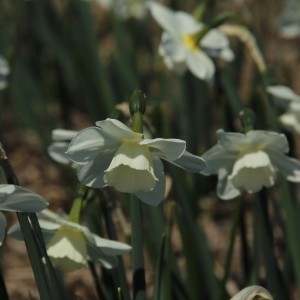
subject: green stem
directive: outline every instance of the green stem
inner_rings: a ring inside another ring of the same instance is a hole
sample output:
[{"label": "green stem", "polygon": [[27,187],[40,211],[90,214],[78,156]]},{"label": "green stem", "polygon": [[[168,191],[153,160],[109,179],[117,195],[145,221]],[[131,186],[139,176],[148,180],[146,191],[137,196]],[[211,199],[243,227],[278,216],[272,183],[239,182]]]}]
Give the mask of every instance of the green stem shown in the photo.
[{"label": "green stem", "polygon": [[229,246],[228,247],[225,263],[224,273],[222,281],[221,282],[220,295],[219,300],[225,299],[226,293],[225,295],[226,287],[226,282],[228,278],[231,266],[233,253],[233,250],[235,242],[236,234],[240,219],[242,209],[242,205],[243,197],[239,196],[237,200],[237,204],[235,210],[233,218],[233,221],[230,234]]},{"label": "green stem", "polygon": [[68,220],[75,223],[79,223],[80,219],[81,211],[83,204],[83,202],[87,195],[87,188],[84,186],[80,186],[78,190],[78,192],[75,199],[74,199],[73,203],[69,216]]},{"label": "green stem", "polygon": [[140,200],[133,195],[131,195],[131,214],[132,234],[131,238],[132,242],[131,241],[132,247],[132,260],[133,278],[132,282],[133,288],[133,300],[146,300],[146,290],[145,271],[144,267],[143,244],[143,238],[142,215],[141,204]]}]

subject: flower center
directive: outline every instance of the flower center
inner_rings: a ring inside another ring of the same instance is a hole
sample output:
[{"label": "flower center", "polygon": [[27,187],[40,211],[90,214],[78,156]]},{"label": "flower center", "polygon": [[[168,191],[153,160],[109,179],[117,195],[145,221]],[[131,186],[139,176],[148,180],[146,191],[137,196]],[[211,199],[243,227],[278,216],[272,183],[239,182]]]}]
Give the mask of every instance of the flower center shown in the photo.
[{"label": "flower center", "polygon": [[67,271],[72,271],[82,267],[86,265],[87,261],[87,245],[86,239],[82,231],[78,229],[73,228],[66,226],[62,226],[54,235],[50,241],[47,246],[47,252],[54,266],[58,266]]},{"label": "flower center", "polygon": [[252,193],[257,192],[264,186],[269,187],[273,185],[275,181],[276,176],[276,172],[266,152],[258,150],[260,151],[255,151],[241,154],[239,158],[235,162],[231,173],[228,178],[236,188]]},{"label": "flower center", "polygon": [[199,51],[199,47],[197,41],[197,40],[194,35],[190,34],[184,34],[183,37],[183,42],[186,47],[193,51]]},{"label": "flower center", "polygon": [[144,145],[139,145],[137,141],[129,140],[131,141],[124,141],[119,147],[112,160],[110,165],[106,171],[105,170],[104,180],[108,186],[112,186],[119,191],[127,193],[134,193],[140,191],[152,191],[158,179],[157,179],[154,173],[152,156],[148,146]]}]

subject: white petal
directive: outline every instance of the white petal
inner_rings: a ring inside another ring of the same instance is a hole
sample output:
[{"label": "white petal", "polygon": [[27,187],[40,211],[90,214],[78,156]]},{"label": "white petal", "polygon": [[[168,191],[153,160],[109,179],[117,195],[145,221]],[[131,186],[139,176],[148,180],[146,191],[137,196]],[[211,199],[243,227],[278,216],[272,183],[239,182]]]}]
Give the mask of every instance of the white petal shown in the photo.
[{"label": "white petal", "polygon": [[153,190],[149,192],[139,192],[135,193],[135,194],[139,199],[147,204],[151,205],[156,206],[163,200],[165,193],[166,180],[165,177],[162,163],[159,158],[155,158],[153,159],[154,169],[155,175],[158,180]]},{"label": "white petal", "polygon": [[173,11],[159,3],[154,1],[149,1],[148,0],[147,5],[150,9],[152,16],[159,25],[165,30],[176,35],[180,32],[180,27],[178,26],[178,22]]},{"label": "white petal", "polygon": [[4,213],[0,212],[0,246],[1,246],[5,236],[6,228],[7,223],[6,218],[3,214]]},{"label": "white petal", "polygon": [[223,48],[227,48],[229,44],[229,41],[227,37],[221,32],[215,29],[212,29],[205,35],[201,41],[201,46],[207,48],[213,49],[217,49],[221,50]]},{"label": "white petal", "polygon": [[11,211],[35,212],[41,211],[46,208],[48,204],[42,197],[27,189],[19,187],[14,185],[2,184],[0,187],[0,210]]},{"label": "white petal", "polygon": [[109,119],[108,117],[108,119],[101,121],[96,122],[96,125],[100,127],[105,134],[104,136],[107,140],[108,137],[114,140],[133,139],[137,139],[137,138],[142,136],[143,135],[134,132],[128,127],[123,123],[115,119]]},{"label": "white petal", "polygon": [[107,152],[97,156],[86,164],[84,165],[80,165],[77,171],[77,176],[79,181],[83,184],[90,187],[99,188],[106,186],[106,184],[104,181],[105,170],[107,169],[111,162],[113,158],[114,154],[114,152]]},{"label": "white petal", "polygon": [[187,151],[185,151],[181,157],[173,161],[169,161],[173,164],[188,171],[197,173],[203,171],[207,166],[207,165],[204,159],[198,156],[193,155]]},{"label": "white petal", "polygon": [[108,255],[102,252],[100,248],[93,244],[88,244],[88,253],[89,259],[95,262],[99,262],[102,266],[108,269],[110,269],[117,266],[118,265],[118,261],[117,257],[112,255]]},{"label": "white petal", "polygon": [[280,152],[286,153],[289,151],[289,147],[287,139],[285,135],[280,133],[270,131],[258,130],[251,130],[246,133],[246,138],[245,140],[247,144],[252,145],[257,145],[259,149],[260,148],[268,150],[268,149],[272,149],[276,150]]},{"label": "white petal", "polygon": [[227,170],[225,169],[220,169],[219,172],[218,176],[217,193],[220,198],[224,200],[227,200],[232,199],[240,195],[241,192],[235,187],[234,187],[232,183],[228,178],[229,175]]},{"label": "white petal", "polygon": [[0,75],[4,76],[8,76],[6,75],[10,74],[10,69],[7,59],[2,56],[0,56]]},{"label": "white petal", "polygon": [[52,132],[52,139],[55,141],[70,141],[79,133],[78,131],[62,129],[54,129]]},{"label": "white petal", "polygon": [[186,142],[182,140],[176,139],[167,139],[157,138],[155,139],[145,139],[139,142],[140,145],[148,145],[150,148],[152,153],[157,156],[166,160],[171,161],[178,159],[184,152],[186,148]]},{"label": "white petal", "polygon": [[69,158],[67,157],[66,152],[69,145],[69,143],[63,142],[55,142],[50,145],[47,150],[49,155],[54,161],[64,164],[70,164],[71,162]]},{"label": "white petal", "polygon": [[236,188],[242,191],[246,191],[250,193],[254,193],[260,191],[264,186],[267,187],[274,185],[276,176],[276,172],[272,165],[269,157],[267,153],[262,151],[253,152],[247,153],[238,158],[234,164],[232,172],[228,178]]},{"label": "white petal", "polygon": [[108,186],[111,186],[121,192],[130,193],[134,193],[138,191],[150,191],[154,188],[157,179],[154,174],[152,156],[148,147],[149,146],[140,145],[135,142],[123,142],[115,154],[107,170],[105,171],[104,180]]},{"label": "white petal", "polygon": [[179,31],[178,33],[183,34],[194,34],[198,32],[203,28],[203,24],[200,23],[195,20],[193,16],[187,13],[182,11],[177,11],[179,12],[175,12],[175,17],[177,21],[177,24]]},{"label": "white petal", "polygon": [[283,100],[292,101],[298,101],[300,100],[300,96],[295,93],[294,92],[293,90],[286,86],[280,85],[276,85],[274,86],[269,86],[267,89],[268,92],[272,95]]},{"label": "white petal", "polygon": [[210,80],[211,80],[213,76],[215,71],[215,67],[211,59],[202,51],[187,51],[187,65],[189,69],[194,75],[200,79],[209,81]]},{"label": "white petal", "polygon": [[280,116],[279,119],[282,124],[288,128],[293,130],[298,134],[300,134],[300,112],[289,110],[288,112]]},{"label": "white petal", "polygon": [[94,242],[95,245],[103,251],[103,253],[104,253],[108,255],[121,255],[127,253],[131,250],[131,246],[128,245],[124,243],[112,240],[105,239],[93,234]]},{"label": "white petal", "polygon": [[177,63],[185,61],[186,55],[186,50],[183,43],[182,39],[171,35],[166,32],[163,32],[161,42],[159,46],[159,54],[165,58],[163,59],[168,59],[173,63]]},{"label": "white petal", "polygon": [[206,163],[207,167],[199,173],[206,175],[218,174],[219,170],[222,169],[231,169],[232,166],[236,157],[236,153],[223,148],[220,144],[217,144],[210,149],[202,155],[202,157]]},{"label": "white petal", "polygon": [[271,159],[272,163],[278,170],[281,173],[285,176],[287,180],[294,182],[300,182],[300,162],[297,160],[293,158],[288,157],[285,155],[277,151],[270,151],[269,149],[268,153]]},{"label": "white petal", "polygon": [[222,147],[223,148],[227,150],[234,151],[240,151],[241,145],[247,144],[248,143],[246,140],[245,134],[234,132],[226,132],[222,129],[218,129],[220,130],[217,130],[218,141]]},{"label": "white petal", "polygon": [[94,159],[94,157],[100,153],[108,151],[112,151],[112,150],[117,148],[121,141],[108,133],[97,127],[90,127],[79,132],[72,140],[66,153],[69,158],[74,162],[83,164],[90,160]]}]

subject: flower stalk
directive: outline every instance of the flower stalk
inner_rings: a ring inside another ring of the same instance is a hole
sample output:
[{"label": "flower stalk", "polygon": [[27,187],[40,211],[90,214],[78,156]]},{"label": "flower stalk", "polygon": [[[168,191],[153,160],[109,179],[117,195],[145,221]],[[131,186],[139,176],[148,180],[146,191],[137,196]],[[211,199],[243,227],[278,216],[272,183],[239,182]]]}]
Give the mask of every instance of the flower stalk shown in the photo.
[{"label": "flower stalk", "polygon": [[[130,203],[131,203],[130,211],[131,213],[131,218],[132,232],[131,236],[132,252],[132,261],[133,279],[132,283],[133,289],[133,300],[145,300],[146,298],[145,292],[146,292],[145,270],[144,266],[143,243],[142,215],[141,202],[136,196],[132,194]],[[143,134],[143,114],[145,111],[146,105],[145,101],[146,101],[145,95],[139,90],[135,90],[131,96],[129,104],[130,112],[132,116],[132,125],[131,129],[138,133]]]}]

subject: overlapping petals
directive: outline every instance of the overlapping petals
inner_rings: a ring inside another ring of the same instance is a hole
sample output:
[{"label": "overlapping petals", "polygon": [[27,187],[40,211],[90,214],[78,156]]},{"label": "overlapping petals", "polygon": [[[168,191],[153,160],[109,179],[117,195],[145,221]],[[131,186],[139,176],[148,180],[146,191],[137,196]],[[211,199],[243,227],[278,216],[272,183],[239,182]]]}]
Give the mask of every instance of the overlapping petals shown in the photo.
[{"label": "overlapping petals", "polygon": [[163,159],[191,172],[199,172],[205,167],[205,163],[203,159],[193,155],[186,151],[186,142],[176,139],[143,139],[142,135],[134,132],[122,123],[117,120],[111,119],[107,119],[96,123],[97,127],[87,128],[74,137],[69,146],[67,154],[70,159],[80,165],[77,173],[79,181],[88,186],[98,188],[107,186],[111,186],[122,192],[130,193],[134,194],[143,201],[149,204],[156,205],[163,199],[165,190],[165,181],[162,164],[160,159]]},{"label": "overlapping petals", "polygon": [[280,172],[287,180],[295,182],[300,182],[300,162],[285,155],[289,150],[288,143],[285,135],[274,132],[258,130],[250,130],[246,134],[226,132],[219,130],[218,135],[219,138],[218,143],[206,152],[203,157],[207,163],[207,168],[200,173],[205,175],[218,174],[218,179],[217,192],[219,197],[223,199],[231,199],[237,196],[244,191],[251,193],[259,192],[263,187],[269,187],[275,184],[276,177],[276,173]]},{"label": "overlapping petals", "polygon": [[195,35],[201,32],[204,28],[204,24],[198,22],[189,14],[181,11],[175,12],[155,1],[149,1],[147,4],[153,17],[156,21],[164,30],[159,48],[159,54],[162,56],[167,67],[181,73],[187,68],[197,77],[204,80],[210,80],[213,76],[215,71],[215,67],[212,61],[207,54],[218,57],[228,61],[232,60],[234,56],[229,46],[228,38],[224,34],[217,30],[213,29],[206,33],[202,39],[198,42]]},{"label": "overlapping petals", "polygon": [[[42,197],[27,189],[17,186],[9,184],[0,184],[0,210],[3,211],[29,212],[38,212],[46,208],[48,204]],[[2,243],[5,235],[6,223],[6,219],[4,215],[0,211],[0,246]]]},{"label": "overlapping petals", "polygon": [[[86,227],[76,223],[67,220],[65,215],[55,213],[49,210],[45,210],[38,215],[39,223],[43,233],[47,247],[47,252],[54,266],[59,267],[67,271],[73,271],[82,267],[86,266],[88,260],[101,263],[104,267],[109,268],[115,267],[117,264],[117,256],[128,253],[131,249],[129,245],[123,243],[102,238],[94,234]],[[8,234],[17,239],[22,240],[22,236],[19,224],[16,224],[9,229]]]}]

